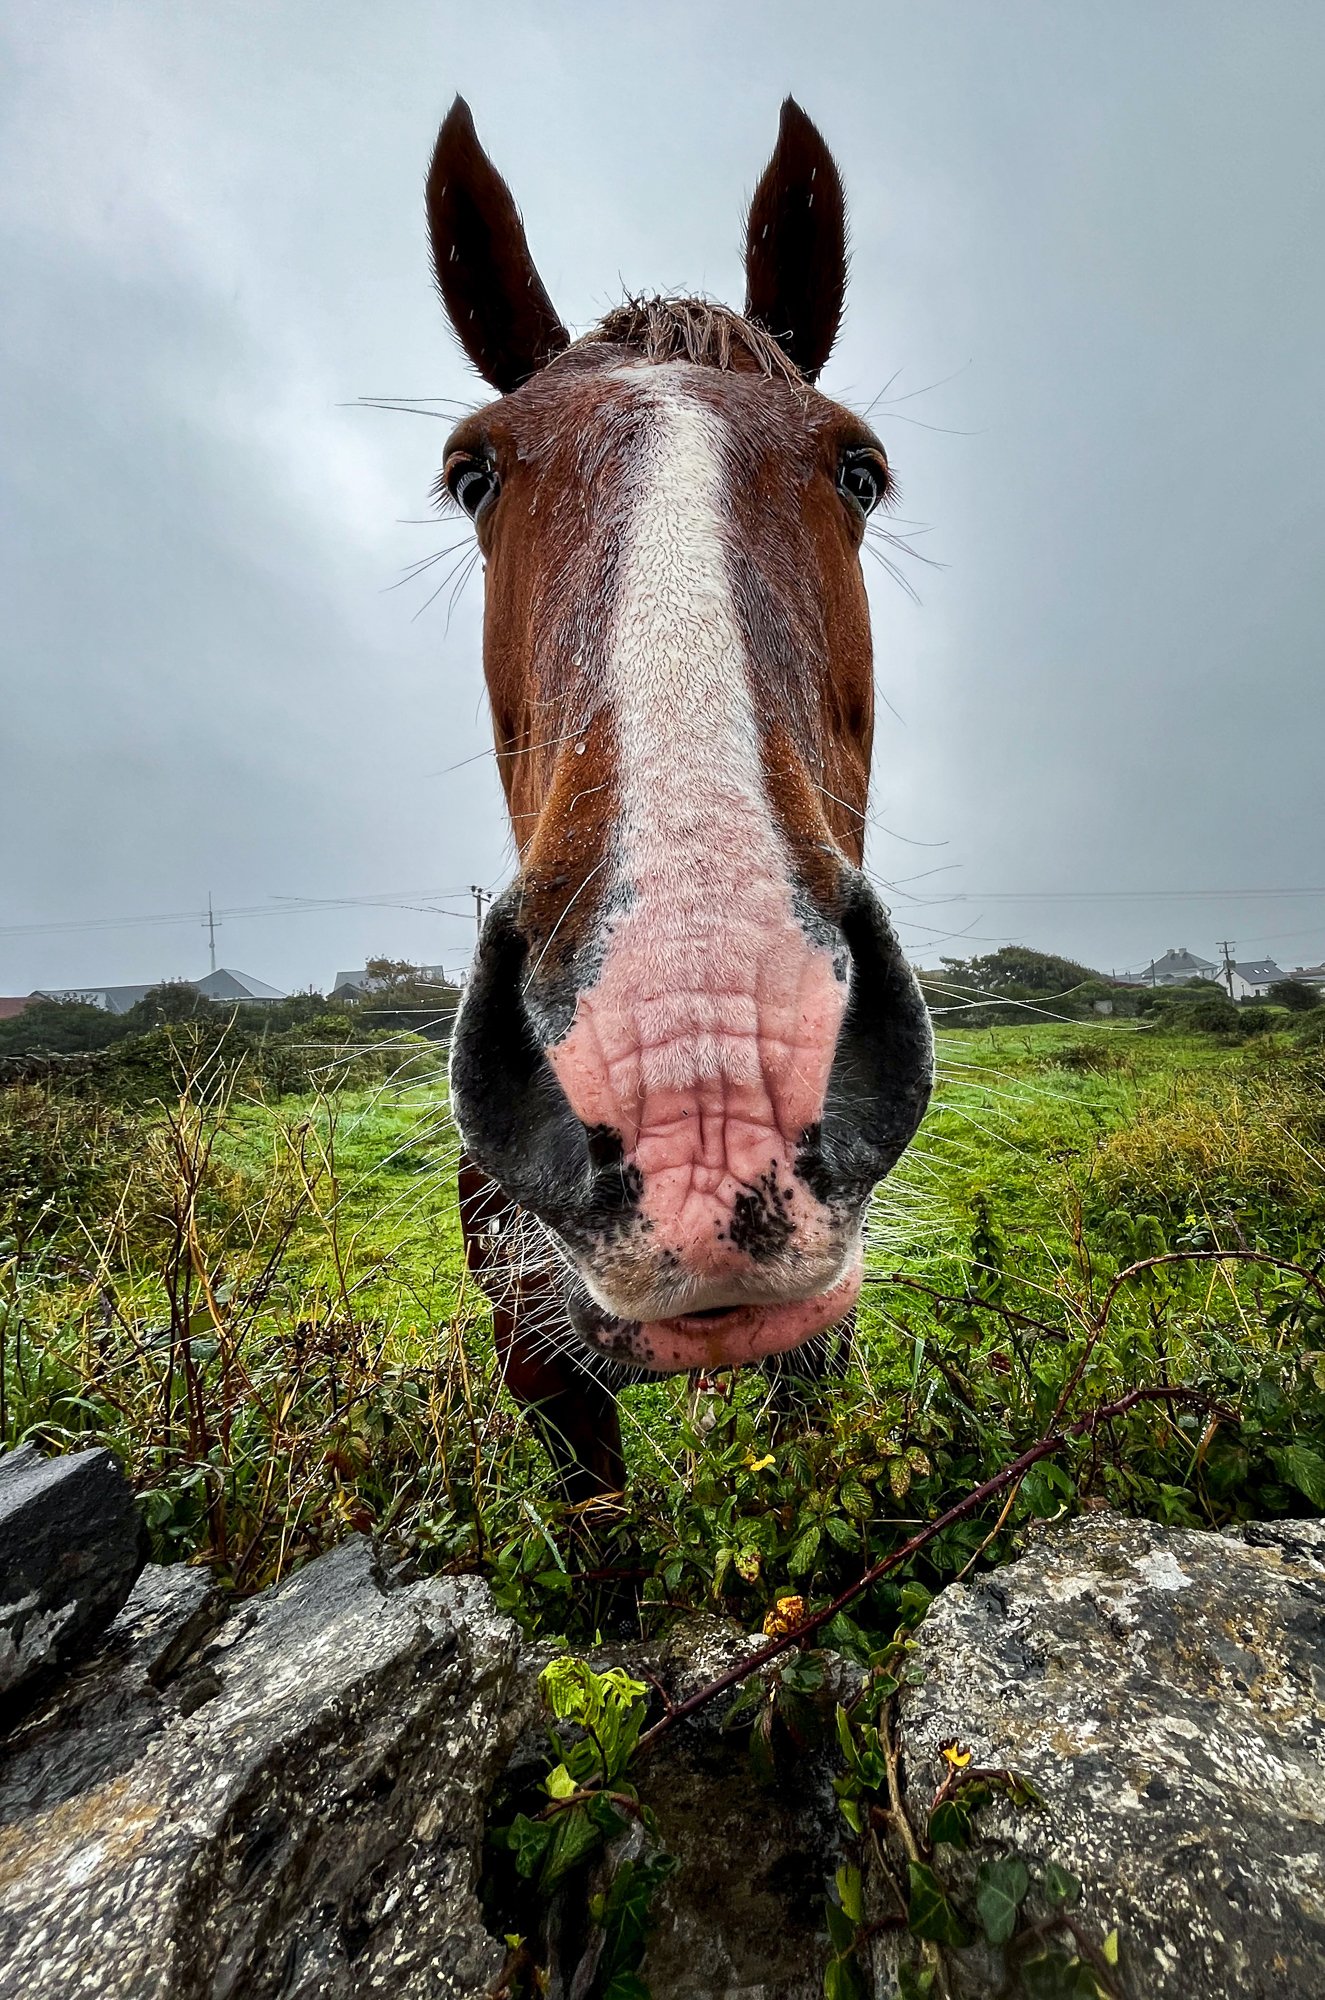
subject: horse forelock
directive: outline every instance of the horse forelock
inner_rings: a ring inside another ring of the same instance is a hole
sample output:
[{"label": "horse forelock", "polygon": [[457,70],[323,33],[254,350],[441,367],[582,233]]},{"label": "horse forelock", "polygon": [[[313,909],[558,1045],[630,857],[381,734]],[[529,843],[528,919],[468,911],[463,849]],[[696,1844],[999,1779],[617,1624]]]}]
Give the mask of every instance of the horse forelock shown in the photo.
[{"label": "horse forelock", "polygon": [[647,362],[684,361],[722,371],[753,372],[803,390],[808,385],[773,333],[722,304],[698,296],[629,297],[564,352],[567,358],[601,346],[614,347]]}]

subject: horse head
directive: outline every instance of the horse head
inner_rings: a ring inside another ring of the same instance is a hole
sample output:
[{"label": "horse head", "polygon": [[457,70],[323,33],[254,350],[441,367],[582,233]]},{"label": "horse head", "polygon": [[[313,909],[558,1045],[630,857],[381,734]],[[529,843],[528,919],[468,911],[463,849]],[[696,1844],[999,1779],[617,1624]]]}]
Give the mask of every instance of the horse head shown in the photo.
[{"label": "horse head", "polygon": [[748,216],[744,313],[686,297],[631,300],[572,341],[537,274],[512,195],[479,145],[468,107],[458,98],[440,130],[426,189],[437,288],[463,349],[497,394],[449,437],[441,479],[447,496],[473,520],[485,570],[484,659],[499,764],[520,863],[515,881],[491,908],[456,1025],[451,1064],[453,1108],[470,1155],[547,1233],[571,1326],[587,1348],[648,1370],[712,1369],[786,1351],[848,1316],[862,1282],[862,1221],[872,1191],[912,1139],[931,1093],[932,1041],[922,996],[862,866],[873,718],[871,630],[860,555],[868,515],[890,496],[889,462],[869,425],[815,388],[838,331],[847,274],[842,180],[821,135],[791,99]]}]

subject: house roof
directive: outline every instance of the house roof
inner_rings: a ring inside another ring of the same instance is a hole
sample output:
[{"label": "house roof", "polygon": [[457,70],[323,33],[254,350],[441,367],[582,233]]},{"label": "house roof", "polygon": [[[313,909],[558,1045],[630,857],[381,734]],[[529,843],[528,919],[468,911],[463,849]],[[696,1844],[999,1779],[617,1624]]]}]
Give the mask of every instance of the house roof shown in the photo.
[{"label": "house roof", "polygon": [[231,1000],[272,1001],[287,997],[285,993],[251,976],[230,968],[219,968],[202,979],[191,983],[202,996],[219,1001]]},{"label": "house roof", "polygon": [[[286,997],[281,991],[249,975],[227,968],[221,968],[199,980],[178,982],[190,987],[204,997],[220,1002],[273,1001]],[[125,1014],[164,981],[156,980],[142,984],[100,987],[92,986],[58,990],[41,988],[34,997],[69,1002],[83,1001],[116,1015]]]},{"label": "house roof", "polygon": [[34,996],[0,996],[0,1020],[11,1019],[16,1017],[24,1011]]},{"label": "house roof", "polygon": [[[337,994],[346,989],[358,992],[369,991],[369,977],[366,967],[337,972],[331,992]],[[451,986],[455,984],[454,979],[448,976],[446,968],[440,965],[421,965],[413,969],[421,983]]]},{"label": "house roof", "polygon": [[1237,962],[1234,967],[1234,971],[1250,984],[1269,984],[1285,976],[1272,958],[1255,961]]},{"label": "house roof", "polygon": [[1216,968],[1213,963],[1196,956],[1185,947],[1169,948],[1162,957],[1152,962],[1141,976],[1146,977],[1152,974],[1181,974],[1213,972]]},{"label": "house roof", "polygon": [[34,996],[58,1002],[80,1002],[98,1007],[105,1011],[119,1015],[127,1012],[151,990],[158,981],[144,984],[106,987],[85,986],[66,989],[39,989]]}]

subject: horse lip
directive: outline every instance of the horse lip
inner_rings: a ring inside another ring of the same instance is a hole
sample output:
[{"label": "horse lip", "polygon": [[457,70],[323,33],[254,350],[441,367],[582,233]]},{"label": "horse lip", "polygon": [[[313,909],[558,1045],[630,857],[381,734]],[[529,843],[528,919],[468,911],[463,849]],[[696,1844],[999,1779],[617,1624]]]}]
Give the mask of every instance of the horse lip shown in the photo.
[{"label": "horse lip", "polygon": [[855,1303],[864,1271],[859,1252],[836,1283],[807,1299],[749,1303],[644,1322],[619,1318],[604,1311],[580,1286],[574,1287],[567,1302],[572,1328],[593,1352],[649,1373],[682,1373],[742,1366],[796,1347],[847,1317]]}]

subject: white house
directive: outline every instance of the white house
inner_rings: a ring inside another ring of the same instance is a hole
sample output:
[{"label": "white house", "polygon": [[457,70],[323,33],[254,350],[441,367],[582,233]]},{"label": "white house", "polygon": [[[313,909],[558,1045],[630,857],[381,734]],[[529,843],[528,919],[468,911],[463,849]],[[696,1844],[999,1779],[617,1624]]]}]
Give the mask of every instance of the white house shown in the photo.
[{"label": "white house", "polygon": [[1286,976],[1271,958],[1258,961],[1236,962],[1233,968],[1231,982],[1233,997],[1238,1000],[1264,997],[1271,985]]}]

